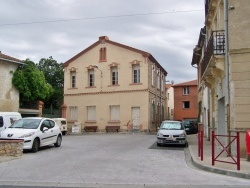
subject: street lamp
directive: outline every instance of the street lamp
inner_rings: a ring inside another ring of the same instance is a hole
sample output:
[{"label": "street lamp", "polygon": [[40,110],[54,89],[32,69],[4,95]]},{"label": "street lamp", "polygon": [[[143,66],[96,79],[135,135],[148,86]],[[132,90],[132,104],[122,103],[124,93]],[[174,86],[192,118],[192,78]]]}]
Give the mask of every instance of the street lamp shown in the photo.
[{"label": "street lamp", "polygon": [[102,90],[102,72],[99,68],[98,65],[94,65],[96,64],[90,66],[93,66],[91,67],[98,69],[101,73],[101,92]]},{"label": "street lamp", "polygon": [[102,72],[97,65],[91,65],[92,67],[98,69],[101,73],[101,79],[102,77]]}]

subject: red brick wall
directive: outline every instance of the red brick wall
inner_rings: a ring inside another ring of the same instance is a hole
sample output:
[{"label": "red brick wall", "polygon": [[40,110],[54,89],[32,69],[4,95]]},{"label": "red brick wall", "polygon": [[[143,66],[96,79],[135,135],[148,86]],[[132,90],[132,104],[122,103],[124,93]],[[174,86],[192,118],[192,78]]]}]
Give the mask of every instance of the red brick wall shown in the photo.
[{"label": "red brick wall", "polygon": [[[185,86],[175,86],[174,89],[174,120],[193,119],[197,119],[198,115],[198,103],[197,90],[197,86],[188,86],[189,88],[189,95],[183,95],[183,87],[187,87]],[[190,108],[187,109],[183,108],[183,101],[190,101]]]}]

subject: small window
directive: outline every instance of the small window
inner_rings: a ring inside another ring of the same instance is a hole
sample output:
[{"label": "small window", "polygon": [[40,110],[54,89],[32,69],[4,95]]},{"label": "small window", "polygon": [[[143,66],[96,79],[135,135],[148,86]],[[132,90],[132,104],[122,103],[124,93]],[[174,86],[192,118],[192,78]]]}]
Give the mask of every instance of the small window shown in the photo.
[{"label": "small window", "polygon": [[183,87],[183,95],[189,95],[189,87]]},{"label": "small window", "polygon": [[90,121],[96,121],[96,106],[87,106],[87,120]]},{"label": "small window", "polygon": [[76,71],[72,71],[70,72],[71,82],[71,88],[75,88],[76,86]]},{"label": "small window", "polygon": [[111,81],[112,83],[110,84],[114,85],[118,85],[118,68],[116,67],[112,67],[111,70]]},{"label": "small window", "polygon": [[44,120],[42,124],[44,128],[45,127],[49,129],[51,128],[51,125],[49,120]]},{"label": "small window", "polygon": [[186,108],[190,108],[190,102],[188,101],[184,101],[183,104],[183,108],[188,109]]},{"label": "small window", "polygon": [[152,65],[152,86],[154,86],[154,77],[155,67],[156,66]]},{"label": "small window", "polygon": [[78,112],[78,108],[75,106],[70,106],[69,108],[70,112],[70,116],[69,119],[73,121],[76,121],[77,120]]},{"label": "small window", "polygon": [[88,71],[89,81],[89,87],[94,87],[94,70],[92,69]]},{"label": "small window", "polygon": [[140,83],[140,66],[138,63],[137,65],[133,65],[132,70],[133,68],[133,83]]},{"label": "small window", "polygon": [[105,48],[100,48],[100,61],[106,61],[106,48],[104,47]]},{"label": "small window", "polygon": [[113,121],[119,121],[120,119],[120,106],[118,105],[112,105],[114,106],[110,106],[110,120]]},{"label": "small window", "polygon": [[67,124],[66,121],[62,120],[64,121],[61,121],[61,125],[66,125]]},{"label": "small window", "polygon": [[54,121],[50,121],[50,126],[52,129],[55,125],[55,122]]},{"label": "small window", "polygon": [[157,74],[157,88],[160,89],[160,76],[161,75]]}]

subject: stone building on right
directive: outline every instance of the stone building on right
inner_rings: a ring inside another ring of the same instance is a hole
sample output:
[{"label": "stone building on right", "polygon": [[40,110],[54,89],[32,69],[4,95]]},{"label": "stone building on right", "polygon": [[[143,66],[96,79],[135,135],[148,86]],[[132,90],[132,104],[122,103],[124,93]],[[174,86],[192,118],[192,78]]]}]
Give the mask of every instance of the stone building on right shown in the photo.
[{"label": "stone building on right", "polygon": [[[197,68],[198,78],[198,90],[199,118],[201,123],[203,123],[204,133],[208,140],[211,138],[211,130],[214,130],[216,134],[223,135],[236,135],[236,131],[240,133],[240,151],[241,157],[246,157],[246,146],[245,139],[246,131],[250,129],[250,31],[250,0],[205,0],[205,25],[200,31],[198,42],[193,51],[193,56],[191,65]],[[230,139],[226,137],[221,141],[224,146],[230,143]],[[236,153],[235,145],[230,145],[233,154]]]}]

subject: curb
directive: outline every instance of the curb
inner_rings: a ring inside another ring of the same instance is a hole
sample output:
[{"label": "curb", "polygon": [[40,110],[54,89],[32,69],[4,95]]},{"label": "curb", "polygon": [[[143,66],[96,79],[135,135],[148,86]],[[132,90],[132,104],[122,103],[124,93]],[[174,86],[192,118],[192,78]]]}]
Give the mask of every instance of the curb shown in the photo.
[{"label": "curb", "polygon": [[205,165],[204,165],[200,163],[195,160],[194,159],[192,155],[192,151],[190,151],[190,147],[188,147],[188,150],[191,157],[191,161],[192,163],[195,167],[205,171],[211,172],[213,173],[225,175],[239,178],[250,179],[250,173],[246,173],[236,172],[228,170],[217,168]]}]

